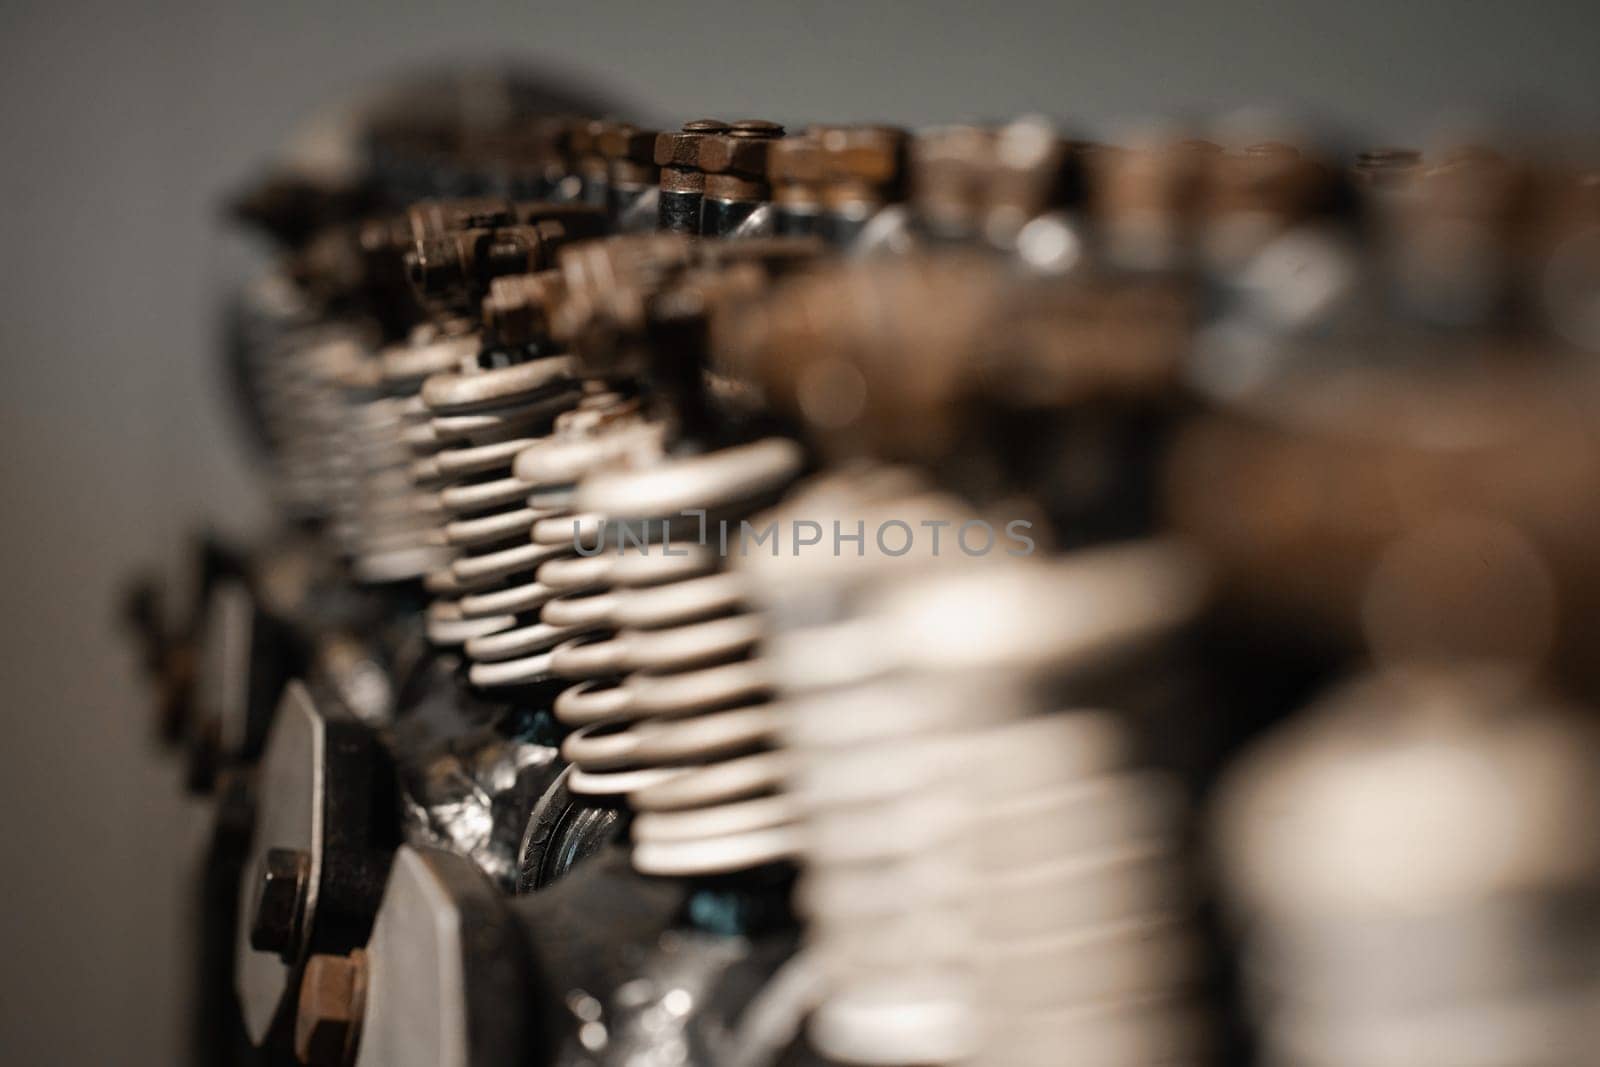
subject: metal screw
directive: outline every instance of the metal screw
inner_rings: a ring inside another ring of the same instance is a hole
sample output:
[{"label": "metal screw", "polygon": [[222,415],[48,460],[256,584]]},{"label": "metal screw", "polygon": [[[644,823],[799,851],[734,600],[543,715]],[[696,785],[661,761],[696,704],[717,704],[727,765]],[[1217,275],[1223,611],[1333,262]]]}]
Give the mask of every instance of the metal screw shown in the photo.
[{"label": "metal screw", "polygon": [[292,961],[299,939],[310,875],[310,858],[304,851],[288,849],[270,849],[265,856],[251,917],[250,940],[252,947],[258,951],[274,953],[288,961]]},{"label": "metal screw", "polygon": [[308,961],[302,978],[295,1029],[294,1046],[297,1059],[311,1067],[338,1067],[353,1060],[363,1015],[366,984],[366,954],[358,948],[348,956],[314,955]]}]

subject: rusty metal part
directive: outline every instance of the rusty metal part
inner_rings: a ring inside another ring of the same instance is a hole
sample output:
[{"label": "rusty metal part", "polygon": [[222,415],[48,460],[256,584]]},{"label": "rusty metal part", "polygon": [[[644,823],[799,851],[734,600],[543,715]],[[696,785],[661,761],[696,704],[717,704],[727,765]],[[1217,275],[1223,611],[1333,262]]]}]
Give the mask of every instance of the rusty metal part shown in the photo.
[{"label": "rusty metal part", "polygon": [[1164,139],[1122,147],[1097,146],[1085,153],[1089,209],[1102,256],[1111,267],[1140,270],[1169,270],[1181,265],[1189,254],[1208,161],[1222,150],[1217,145],[1195,140]]},{"label": "rusty metal part", "polygon": [[367,978],[366,953],[358,949],[345,956],[318,954],[308,959],[302,980],[295,1025],[294,1046],[296,1057],[309,1067],[336,1067],[353,1062],[364,1013]]},{"label": "rusty metal part", "polygon": [[821,177],[824,205],[836,211],[860,204],[873,206],[897,200],[904,177],[905,156],[909,138],[903,129],[886,126],[823,127],[818,137],[822,151]]},{"label": "rusty metal part", "polygon": [[782,209],[795,214],[814,215],[821,209],[824,174],[824,152],[819,131],[808,129],[798,134],[779,139],[768,150],[768,176],[773,202]]},{"label": "rusty metal part", "polygon": [[493,279],[483,303],[482,316],[487,340],[507,347],[527,344],[549,334],[549,310],[560,297],[564,284],[561,272],[553,269],[532,274],[512,275]]},{"label": "rusty metal part", "polygon": [[992,406],[1020,410],[1167,394],[1176,387],[1192,316],[1183,291],[1157,286],[1121,286],[1091,281],[1070,285],[1019,282],[998,266],[980,258],[944,257],[891,263],[838,266],[806,273],[750,301],[729,304],[712,322],[712,342],[718,371],[756,386],[769,404],[811,428],[819,447],[834,454],[937,461],[975,427],[968,421]]},{"label": "rusty metal part", "polygon": [[729,124],[716,119],[698,119],[684,123],[680,131],[659,133],[654,144],[653,161],[660,170],[660,202],[658,226],[664,232],[694,234],[700,233],[701,202],[705,191],[705,177],[700,164],[701,143],[710,137],[724,134],[730,130]]},{"label": "rusty metal part", "polygon": [[488,228],[511,225],[518,221],[514,202],[505,197],[478,197],[423,201],[409,207],[404,214],[413,242],[455,231]]},{"label": "rusty metal part", "polygon": [[665,131],[658,134],[654,145],[653,158],[656,165],[668,168],[699,170],[700,143],[708,136],[724,134],[730,130],[730,123],[710,118],[686,121],[678,132]]},{"label": "rusty metal part", "polygon": [[726,132],[705,137],[698,144],[699,168],[704,175],[701,233],[720,236],[732,233],[772,193],[766,181],[768,150],[784,133],[783,126],[763,120],[741,120],[730,124]]},{"label": "rusty metal part", "polygon": [[[1535,633],[1553,626],[1556,656],[1581,677],[1594,680],[1586,643],[1600,619],[1600,570],[1591,547],[1600,533],[1600,439],[1595,435],[1594,398],[1562,381],[1524,369],[1485,373],[1385,373],[1370,369],[1288,384],[1263,399],[1257,411],[1212,416],[1191,426],[1178,440],[1169,474],[1171,521],[1213,555],[1234,599],[1276,619],[1295,618],[1302,633],[1348,645],[1371,635],[1372,612],[1390,602],[1385,618],[1402,620],[1400,639],[1433,658],[1463,655],[1542,659],[1547,645]],[[1554,576],[1554,620],[1545,618],[1541,574]]]},{"label": "rusty metal part", "polygon": [[713,243],[670,233],[621,237],[586,243],[564,250],[559,258],[564,287],[560,300],[550,313],[551,335],[572,347],[592,374],[606,375],[636,373],[651,362],[650,328],[664,316],[680,320],[697,300],[702,309],[716,274],[739,272],[727,285],[737,288],[787,271],[816,257],[822,245],[809,238],[778,238]]},{"label": "rusty metal part", "polygon": [[[660,169],[660,229],[671,233],[723,233],[733,227],[727,223],[746,212],[725,205],[758,203],[770,193],[766,185],[766,152],[772,142],[783,135],[782,126],[761,120],[743,120],[729,124],[714,120],[696,120],[685,124],[680,132],[657,135],[653,160]],[[716,201],[710,226],[702,218],[704,200]]]},{"label": "rusty metal part", "polygon": [[[1029,219],[1068,199],[1070,171],[1076,168],[1079,155],[1048,124],[1036,119],[1022,119],[1000,127],[957,126],[922,132],[909,146],[911,201],[924,226],[935,236],[949,238],[981,238],[1006,247]],[[880,164],[886,159],[882,145],[876,153]]]},{"label": "rusty metal part", "polygon": [[776,140],[768,149],[767,174],[776,215],[776,232],[782,235],[819,233],[836,242],[850,239],[877,209],[903,198],[907,134],[898,128],[877,126],[812,126],[795,135]]},{"label": "rusty metal part", "polygon": [[472,308],[472,301],[482,299],[494,277],[533,273],[553,267],[555,250],[565,243],[599,235],[606,227],[604,210],[590,205],[520,205],[508,200],[488,199],[479,201],[436,202],[416,206],[407,214],[414,239],[404,258],[412,285],[422,299],[441,306]]},{"label": "rusty metal part", "polygon": [[475,197],[417,202],[406,210],[402,227],[387,222],[379,232],[382,239],[407,245],[457,232],[517,226],[537,226],[548,223],[559,224],[563,233],[573,240],[602,233],[606,223],[604,212],[590,205],[538,201],[519,201],[505,197]]},{"label": "rusty metal part", "polygon": [[726,131],[704,137],[698,143],[698,166],[707,176],[706,196],[735,196],[750,188],[765,189],[766,162],[769,148],[776,139],[783,137],[785,131],[781,125],[763,120],[741,120],[730,124]]},{"label": "rusty metal part", "polygon": [[639,332],[645,321],[645,296],[673,273],[692,263],[696,247],[694,240],[681,234],[661,234],[614,238],[586,243],[564,250],[558,261],[565,288],[562,299],[549,315],[553,336],[570,344],[584,337],[600,343],[609,335]]},{"label": "rusty metal part", "polygon": [[555,236],[541,226],[465,230],[419,241],[406,258],[410,278],[421,296],[435,301],[460,295],[463,300],[483,291],[495,276],[530,273],[548,268],[553,258],[549,246]]}]

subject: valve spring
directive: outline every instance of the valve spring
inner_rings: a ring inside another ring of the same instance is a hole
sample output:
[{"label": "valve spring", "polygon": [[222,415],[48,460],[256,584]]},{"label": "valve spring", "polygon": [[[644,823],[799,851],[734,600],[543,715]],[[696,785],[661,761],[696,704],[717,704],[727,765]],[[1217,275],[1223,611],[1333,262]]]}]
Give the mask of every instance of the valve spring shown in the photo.
[{"label": "valve spring", "polygon": [[360,336],[341,326],[307,320],[308,310],[296,285],[282,274],[267,274],[245,292],[240,317],[240,347],[246,381],[258,409],[270,459],[274,495],[292,515],[322,518],[333,513],[342,456],[332,445],[348,414],[347,394],[333,373],[338,367],[359,361],[366,354]]},{"label": "valve spring", "polygon": [[604,591],[593,607],[580,599],[551,601],[545,617],[580,612],[614,626],[611,636],[572,641],[555,650],[552,667],[561,675],[582,680],[556,698],[555,713],[563,723],[577,728],[562,747],[574,767],[568,785],[576,795],[625,796],[639,815],[633,826],[635,867],[648,874],[707,875],[748,869],[789,856],[794,849],[792,808],[781,794],[782,758],[772,750],[776,724],[764,668],[754,655],[762,627],[746,596],[747,576],[727,571],[721,531],[773,502],[801,470],[801,450],[789,440],[770,439],[699,454],[667,458],[640,470],[596,470],[579,484],[575,501],[583,517],[564,523],[563,536],[597,549],[603,539],[616,539],[603,555],[568,561],[573,572],[586,568]]},{"label": "valve spring", "polygon": [[533,543],[528,530],[549,511],[529,502],[530,485],[516,474],[515,461],[521,452],[549,435],[558,416],[581,402],[582,392],[568,357],[554,356],[486,369],[475,360],[456,372],[429,377],[418,400],[426,412],[426,437],[436,444],[414,461],[409,472],[434,517],[431,539],[448,557],[425,576],[424,586],[434,597],[427,614],[427,634],[437,645],[464,645],[470,659],[507,659],[521,654],[528,639],[525,624],[544,601],[545,593],[532,576],[542,562],[560,553],[560,548]]},{"label": "valve spring", "polygon": [[[470,665],[467,676],[475,686],[490,688],[530,685],[551,679],[550,654],[555,645],[594,628],[588,624],[566,623],[558,625],[542,617],[543,607],[566,590],[545,581],[546,568],[575,554],[572,538],[535,537],[539,525],[570,515],[573,475],[551,477],[545,467],[562,459],[581,468],[604,457],[606,443],[624,427],[640,429],[635,404],[615,394],[591,387],[588,392],[571,396],[547,433],[521,442],[493,479],[506,486],[500,511],[472,521],[486,523],[483,533],[487,559],[459,559],[446,580],[458,584],[464,579],[472,585],[454,602],[435,603],[431,624],[455,627]],[[458,539],[479,529],[458,524],[453,535]]]},{"label": "valve spring", "polygon": [[357,576],[366,581],[381,582],[415,579],[446,558],[433,536],[433,500],[415,487],[411,469],[417,453],[437,448],[437,441],[427,432],[426,413],[419,395],[428,375],[461,365],[475,353],[475,340],[465,336],[438,337],[420,330],[407,344],[388,348],[353,376],[346,389],[353,396],[344,425],[337,430],[336,452],[348,457],[347,470],[340,481],[334,506],[335,532],[345,554],[352,558]]},{"label": "valve spring", "polygon": [[980,1049],[976,1062],[987,1067],[1041,1067],[1058,1062],[1061,1048],[1081,1049],[1091,1062],[1114,1064],[1177,1062],[1197,1058],[1203,1037],[1191,989],[1197,977],[1199,952],[1189,921],[1180,847],[1182,807],[1172,783],[1131,763],[1129,740],[1118,716],[1098,710],[1071,710],[1025,720],[996,730],[976,752],[983,797],[973,811],[976,876],[969,894],[976,943],[974,976]]},{"label": "valve spring", "polygon": [[1089,669],[1173,624],[1192,598],[1161,548],[1143,546],[1070,556],[1049,565],[1006,562],[877,574],[878,592],[820,623],[803,611],[773,637],[793,798],[801,814],[803,876],[797,898],[824,993],[812,1021],[812,1040],[829,1058],[849,1064],[977,1064],[1016,1067],[1058,1063],[1062,1048],[1083,1049],[1086,1061],[1113,1063],[1183,1062],[1195,1058],[1199,1039],[1190,999],[1195,955],[1184,912],[1176,803],[1164,781],[1133,768],[1128,734],[1117,715],[1089,710],[1047,713],[1051,679],[1066,666]]},{"label": "valve spring", "polygon": [[596,386],[571,410],[558,416],[553,433],[522,450],[515,460],[514,473],[525,484],[533,520],[528,540],[539,548],[539,564],[519,601],[522,614],[514,628],[469,639],[466,655],[475,660],[469,675],[480,686],[526,685],[559,677],[549,666],[556,647],[572,640],[588,640],[605,632],[606,585],[594,567],[607,561],[579,558],[575,529],[587,520],[573,513],[573,498],[579,478],[601,467],[655,462],[661,452],[662,425],[642,417],[637,401]]}]

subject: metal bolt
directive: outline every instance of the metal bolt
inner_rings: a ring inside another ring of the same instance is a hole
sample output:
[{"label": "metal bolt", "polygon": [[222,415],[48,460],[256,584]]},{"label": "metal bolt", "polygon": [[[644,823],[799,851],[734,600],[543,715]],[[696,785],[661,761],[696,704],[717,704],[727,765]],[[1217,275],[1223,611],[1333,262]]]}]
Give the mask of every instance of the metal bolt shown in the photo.
[{"label": "metal bolt", "polygon": [[310,875],[310,858],[303,850],[271,849],[265,855],[251,916],[250,943],[257,951],[274,953],[288,961],[292,960],[298,944]]},{"label": "metal bolt", "polygon": [[348,956],[314,955],[308,960],[301,982],[294,1040],[295,1053],[300,1062],[311,1067],[338,1067],[353,1061],[363,1015],[366,984],[366,954],[358,948]]},{"label": "metal bolt", "polygon": [[780,123],[757,119],[745,119],[733,122],[728,126],[727,131],[730,135],[737,137],[782,137],[786,131]]},{"label": "metal bolt", "polygon": [[728,123],[710,118],[685,122],[681,132],[664,132],[658,135],[654,144],[653,163],[660,168],[659,179],[660,197],[658,227],[664,232],[699,234],[702,200],[705,188],[705,177],[702,173],[700,155],[703,141],[728,131]]}]

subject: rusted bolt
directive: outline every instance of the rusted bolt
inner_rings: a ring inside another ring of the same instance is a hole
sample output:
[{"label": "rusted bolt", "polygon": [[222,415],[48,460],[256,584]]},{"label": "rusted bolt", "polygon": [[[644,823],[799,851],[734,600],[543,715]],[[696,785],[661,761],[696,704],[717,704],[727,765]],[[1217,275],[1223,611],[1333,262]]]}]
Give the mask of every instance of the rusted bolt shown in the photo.
[{"label": "rusted bolt", "polygon": [[250,943],[258,951],[272,953],[292,962],[298,945],[303,921],[311,869],[310,856],[301,850],[275,848],[266,851],[250,919]]},{"label": "rusted bolt", "polygon": [[731,232],[758,206],[772,194],[767,182],[768,151],[785,133],[781,125],[763,120],[750,119],[732,123],[725,133],[706,136],[698,145],[698,164],[704,175],[704,203],[701,232],[710,235],[722,235]]},{"label": "rusted bolt", "polygon": [[864,126],[827,128],[819,134],[824,153],[823,176],[828,185],[829,202],[864,200],[881,203],[902,178],[907,137],[904,131],[894,127]]},{"label": "rusted bolt", "polygon": [[705,176],[700,167],[700,145],[708,137],[727,132],[730,128],[727,123],[712,119],[700,119],[684,123],[680,132],[663,132],[656,137],[652,161],[660,168],[660,198],[658,228],[665,232],[699,234],[701,206],[705,188]]},{"label": "rusted bolt", "polygon": [[471,306],[482,299],[494,277],[543,271],[553,265],[555,251],[565,242],[591,235],[590,223],[598,209],[585,207],[582,214],[563,219],[550,218],[533,225],[511,225],[494,228],[462,230],[419,240],[404,259],[414,291],[424,300],[456,306]]},{"label": "rusted bolt", "polygon": [[311,1067],[336,1067],[353,1062],[363,1017],[366,986],[366,954],[358,948],[348,956],[314,954],[307,963],[301,983],[294,1039],[295,1053],[300,1062]]},{"label": "rusted bolt", "polygon": [[706,136],[726,133],[730,128],[727,123],[711,119],[700,119],[684,123],[680,131],[665,131],[657,135],[654,148],[653,160],[656,165],[675,170],[699,171],[699,144]]},{"label": "rusted bolt", "polygon": [[406,239],[415,240],[467,229],[487,228],[512,224],[516,221],[516,205],[508,199],[500,197],[474,197],[425,201],[412,205],[406,212]]},{"label": "rusted bolt", "polygon": [[817,130],[808,130],[799,135],[778,140],[769,149],[767,161],[767,176],[772,191],[777,233],[784,235],[808,234],[817,232],[821,209],[824,159],[822,143]]},{"label": "rusted bolt", "polygon": [[[1022,118],[999,127],[958,126],[927,131],[918,136],[910,148],[911,191],[914,208],[924,227],[937,237],[967,239],[980,236],[1008,247],[1028,220],[1060,203],[1067,191],[1069,163],[1075,168],[1077,160],[1051,124],[1036,118]],[[898,161],[898,143],[885,139],[857,164],[872,163],[880,172]]]},{"label": "rusted bolt", "polygon": [[654,159],[654,146],[659,134],[653,130],[644,130],[627,123],[610,123],[602,133],[598,143],[600,152],[607,162],[609,183],[613,199],[612,210],[618,213],[642,193],[659,183],[659,170]]}]

